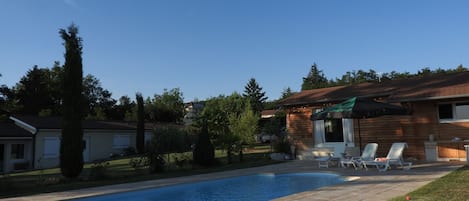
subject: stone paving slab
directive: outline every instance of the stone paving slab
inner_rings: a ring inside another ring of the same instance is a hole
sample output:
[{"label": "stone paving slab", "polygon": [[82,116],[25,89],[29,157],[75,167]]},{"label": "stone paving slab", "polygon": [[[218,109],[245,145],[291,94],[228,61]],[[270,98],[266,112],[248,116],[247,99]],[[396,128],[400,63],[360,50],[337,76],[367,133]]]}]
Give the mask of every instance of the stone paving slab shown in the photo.
[{"label": "stone paving slab", "polygon": [[434,180],[443,176],[456,169],[461,167],[467,163],[463,162],[440,162],[415,164],[411,170],[394,169],[384,172],[379,172],[375,169],[371,168],[367,171],[360,169],[331,167],[333,168],[318,168],[317,162],[309,161],[291,161],[289,162],[273,165],[228,171],[182,177],[162,179],[132,183],[112,185],[61,192],[50,193],[28,196],[3,199],[1,200],[16,201],[44,201],[63,200],[112,193],[158,187],[176,184],[193,182],[260,173],[278,173],[301,172],[325,172],[338,174],[353,180],[337,185],[304,192],[277,199],[274,201],[304,201],[315,200],[319,201],[326,200],[346,200],[369,201],[385,200],[408,193]]}]

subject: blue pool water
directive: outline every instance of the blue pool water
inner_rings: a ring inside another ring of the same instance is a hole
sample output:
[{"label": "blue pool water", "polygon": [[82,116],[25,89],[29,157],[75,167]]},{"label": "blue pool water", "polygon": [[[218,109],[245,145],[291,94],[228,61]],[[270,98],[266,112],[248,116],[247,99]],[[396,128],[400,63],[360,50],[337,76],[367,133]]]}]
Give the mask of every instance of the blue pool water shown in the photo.
[{"label": "blue pool water", "polygon": [[335,174],[319,173],[293,173],[289,174],[261,174],[222,179],[192,183],[149,189],[121,193],[85,198],[76,200],[89,201],[113,201],[117,200],[128,201],[230,201],[253,200],[258,201],[269,200],[330,185],[332,185],[344,182],[343,178]]}]

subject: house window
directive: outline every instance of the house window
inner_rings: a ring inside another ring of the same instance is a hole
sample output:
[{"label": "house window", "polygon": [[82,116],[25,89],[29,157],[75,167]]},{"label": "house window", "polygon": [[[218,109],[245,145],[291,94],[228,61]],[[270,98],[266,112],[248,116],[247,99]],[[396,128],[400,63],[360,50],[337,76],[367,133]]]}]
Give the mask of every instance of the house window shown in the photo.
[{"label": "house window", "polygon": [[438,107],[438,113],[440,121],[441,122],[455,121],[464,120],[469,120],[469,102],[464,102],[460,103],[442,104],[441,103]]},{"label": "house window", "polygon": [[45,137],[44,139],[44,143],[43,158],[56,158],[59,156],[60,144],[60,139],[57,137]]},{"label": "house window", "polygon": [[130,136],[128,135],[114,135],[113,142],[113,148],[128,148],[130,145]]},{"label": "house window", "polygon": [[325,120],[324,126],[325,132],[325,141],[328,142],[344,142],[343,134],[343,130],[342,119],[327,119],[329,120]]},{"label": "house window", "polygon": [[440,104],[438,110],[439,108],[439,118],[442,119],[453,119],[452,104]]},{"label": "house window", "polygon": [[464,102],[466,103],[456,103],[455,106],[456,115],[457,119],[469,119],[469,102]]},{"label": "house window", "polygon": [[25,148],[24,144],[12,144],[11,147],[11,159],[24,159],[24,148]]}]

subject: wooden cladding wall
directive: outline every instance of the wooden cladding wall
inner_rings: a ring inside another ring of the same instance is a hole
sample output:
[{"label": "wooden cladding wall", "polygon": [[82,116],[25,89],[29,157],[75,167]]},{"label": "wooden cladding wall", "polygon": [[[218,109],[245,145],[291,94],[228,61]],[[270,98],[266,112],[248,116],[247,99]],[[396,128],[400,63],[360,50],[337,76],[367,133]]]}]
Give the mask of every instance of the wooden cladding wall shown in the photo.
[{"label": "wooden cladding wall", "polygon": [[[380,145],[377,152],[378,156],[385,156],[393,142],[406,142],[409,146],[404,152],[404,157],[409,158],[409,157],[421,160],[425,160],[425,151],[424,142],[429,140],[429,136],[433,135],[436,141],[444,141],[453,139],[454,137],[458,137],[462,139],[469,139],[469,122],[440,123],[437,114],[437,104],[434,102],[418,102],[412,104],[412,115],[396,116],[385,116],[367,119],[361,119],[360,122],[362,141],[363,146],[368,142],[376,142]],[[355,136],[356,143],[358,141],[357,135],[358,131],[357,120],[355,120],[354,126],[356,135]],[[457,147],[462,151],[463,147]]]},{"label": "wooden cladding wall", "polygon": [[311,141],[312,137],[313,128],[311,119],[310,118],[312,113],[312,109],[307,107],[302,107],[300,108],[295,108],[288,110],[287,115],[287,130],[290,136],[294,137],[294,138],[302,141],[306,140],[307,141]]},{"label": "wooden cladding wall", "polygon": [[441,158],[457,159],[458,158],[466,158],[466,153],[464,145],[468,143],[460,142],[450,142],[440,141],[442,142],[438,142],[438,157]]},{"label": "wooden cladding wall", "polygon": [[[469,122],[440,123],[438,117],[438,102],[415,102],[410,104],[412,111],[412,115],[386,116],[364,119],[354,119],[354,129],[355,145],[360,146],[359,136],[361,136],[361,149],[366,143],[375,142],[379,144],[377,156],[386,156],[393,142],[406,142],[409,146],[404,152],[404,158],[414,158],[421,160],[425,160],[425,151],[424,142],[429,140],[429,135],[433,135],[436,141],[445,141],[452,140],[455,136],[464,140],[469,140]],[[303,142],[302,144],[306,145],[313,146],[313,122],[309,119],[312,113],[313,107],[300,107],[287,109],[287,128],[290,135]],[[460,154],[463,148],[458,147]],[[360,133],[358,129],[360,125]]]}]

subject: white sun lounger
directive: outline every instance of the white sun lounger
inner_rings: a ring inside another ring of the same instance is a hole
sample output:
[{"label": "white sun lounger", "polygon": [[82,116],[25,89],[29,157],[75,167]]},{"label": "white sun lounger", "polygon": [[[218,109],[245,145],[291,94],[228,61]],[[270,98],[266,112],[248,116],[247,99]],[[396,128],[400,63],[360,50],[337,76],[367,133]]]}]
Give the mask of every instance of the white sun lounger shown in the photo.
[{"label": "white sun lounger", "polygon": [[386,157],[387,158],[376,158],[375,160],[369,161],[362,161],[361,164],[367,171],[367,166],[372,165],[376,166],[379,171],[382,172],[386,171],[391,168],[392,165],[400,166],[404,170],[408,170],[411,168],[412,164],[411,162],[405,162],[403,159],[403,153],[404,149],[408,146],[407,143],[401,142],[397,143],[393,143]]},{"label": "white sun lounger", "polygon": [[333,157],[334,153],[334,148],[332,147],[316,147],[312,149],[313,160],[318,161],[319,165],[318,164],[319,168],[323,167],[327,168],[329,167],[329,163]]},{"label": "white sun lounger", "polygon": [[340,162],[342,168],[343,167],[349,166],[352,165],[356,170],[358,165],[360,165],[361,161],[373,161],[375,158],[376,153],[378,146],[378,144],[376,143],[367,143],[365,147],[361,155],[362,156],[356,157],[346,158],[342,158]]}]

